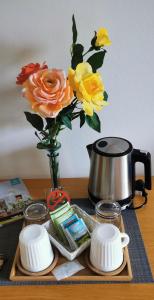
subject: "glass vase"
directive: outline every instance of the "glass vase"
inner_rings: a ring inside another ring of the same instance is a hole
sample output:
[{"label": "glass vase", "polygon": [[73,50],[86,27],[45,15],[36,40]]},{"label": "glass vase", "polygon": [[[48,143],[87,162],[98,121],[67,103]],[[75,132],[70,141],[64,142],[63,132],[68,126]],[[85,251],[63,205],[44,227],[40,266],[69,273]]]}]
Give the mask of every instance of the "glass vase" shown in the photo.
[{"label": "glass vase", "polygon": [[51,188],[54,189],[58,188],[60,186],[59,181],[60,176],[59,165],[59,150],[61,147],[61,145],[58,141],[55,146],[54,146],[50,149],[48,149],[48,153],[47,155],[49,158],[50,175],[51,177]]}]

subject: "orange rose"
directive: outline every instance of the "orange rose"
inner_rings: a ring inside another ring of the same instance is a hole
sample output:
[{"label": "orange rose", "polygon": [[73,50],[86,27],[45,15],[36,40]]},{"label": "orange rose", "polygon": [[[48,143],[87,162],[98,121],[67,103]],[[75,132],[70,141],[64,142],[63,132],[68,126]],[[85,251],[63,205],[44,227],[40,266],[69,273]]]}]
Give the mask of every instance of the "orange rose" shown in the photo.
[{"label": "orange rose", "polygon": [[32,109],[43,117],[55,118],[62,109],[67,106],[72,102],[73,92],[66,77],[64,71],[57,69],[43,69],[45,70],[40,70],[36,73],[32,74],[23,84],[24,88],[23,92],[25,97],[28,99],[32,107]]},{"label": "orange rose", "polygon": [[28,79],[30,75],[38,71],[39,70],[47,69],[48,67],[47,65],[43,63],[43,64],[41,67],[39,63],[29,63],[29,64],[23,67],[22,67],[21,71],[17,77],[16,80],[16,84],[21,85]]}]

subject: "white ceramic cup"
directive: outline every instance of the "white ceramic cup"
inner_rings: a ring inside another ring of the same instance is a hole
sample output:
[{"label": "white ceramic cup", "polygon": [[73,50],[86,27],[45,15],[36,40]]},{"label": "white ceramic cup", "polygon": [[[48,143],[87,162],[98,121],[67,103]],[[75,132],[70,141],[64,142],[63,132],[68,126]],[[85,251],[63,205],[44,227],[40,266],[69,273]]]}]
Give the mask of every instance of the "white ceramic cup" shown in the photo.
[{"label": "white ceramic cup", "polygon": [[52,262],[54,258],[54,255],[46,229],[41,225],[36,224],[32,224],[25,227],[21,232],[19,236],[19,240],[20,254],[22,266],[27,270],[31,272],[38,272],[43,270],[47,268]]},{"label": "white ceramic cup", "polygon": [[129,236],[125,233],[121,233],[118,228],[114,225],[110,224],[101,224],[96,227],[92,233],[91,239],[90,254],[90,260],[93,266],[99,270],[106,272],[114,271],[115,270],[120,267],[123,262],[123,248],[128,245],[129,241]]}]

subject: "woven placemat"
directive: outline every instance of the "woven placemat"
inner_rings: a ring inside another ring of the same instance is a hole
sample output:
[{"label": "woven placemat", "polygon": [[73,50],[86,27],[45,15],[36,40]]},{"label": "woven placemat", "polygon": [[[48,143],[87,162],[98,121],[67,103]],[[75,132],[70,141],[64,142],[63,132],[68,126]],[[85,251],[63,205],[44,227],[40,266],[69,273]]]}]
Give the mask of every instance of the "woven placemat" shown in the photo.
[{"label": "woven placemat", "polygon": [[[128,234],[131,237],[129,245],[129,253],[130,257],[133,276],[131,283],[152,283],[154,282],[145,249],[141,234],[135,213],[133,210],[126,210],[122,212],[125,229]],[[11,285],[52,285],[89,284],[93,284],[98,283],[102,284],[107,283],[111,282],[93,281],[83,281],[73,282],[75,281],[66,282],[62,281],[58,282],[53,281],[47,282],[14,282],[8,280],[12,265],[18,240],[19,233],[22,227],[22,221],[20,221],[13,223],[2,228],[0,228],[0,253],[5,253],[8,259],[7,260],[4,267],[0,272],[0,285],[6,286]],[[77,204],[89,214],[94,214],[94,209],[91,203],[86,199],[74,199],[71,204]]]}]

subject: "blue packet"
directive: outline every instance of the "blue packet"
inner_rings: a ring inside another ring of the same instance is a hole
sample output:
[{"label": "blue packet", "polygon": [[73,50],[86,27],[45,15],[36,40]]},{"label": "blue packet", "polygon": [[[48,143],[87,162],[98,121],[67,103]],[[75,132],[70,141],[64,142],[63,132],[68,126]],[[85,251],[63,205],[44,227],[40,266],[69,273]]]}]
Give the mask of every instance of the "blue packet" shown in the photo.
[{"label": "blue packet", "polygon": [[66,237],[69,244],[71,250],[73,251],[78,248],[78,246],[75,242],[71,235],[70,235],[66,229],[69,226],[75,222],[78,221],[79,217],[78,218],[77,214],[74,214],[67,219],[61,223],[60,222],[60,226],[65,236]]},{"label": "blue packet", "polygon": [[77,214],[73,214],[72,216],[63,222],[62,223],[61,225],[65,228],[66,228],[75,222],[79,220],[79,216],[78,218]]},{"label": "blue packet", "polygon": [[[77,221],[70,225],[66,227],[66,231],[70,234],[74,241],[79,245],[83,242],[89,238],[90,238],[89,232],[87,227],[83,220],[84,219],[78,219]],[[81,240],[82,238],[82,242]]]}]

